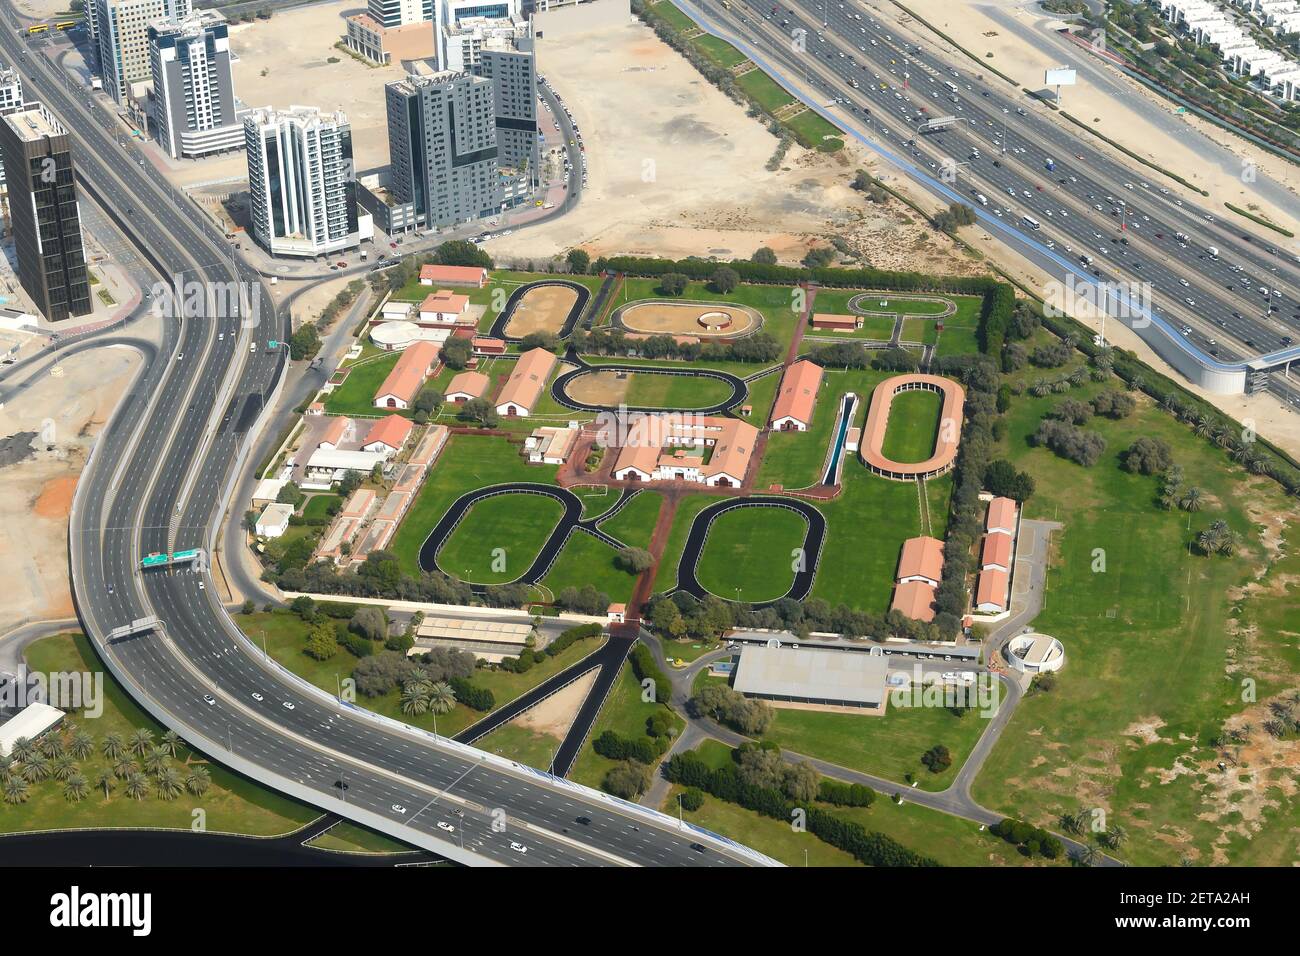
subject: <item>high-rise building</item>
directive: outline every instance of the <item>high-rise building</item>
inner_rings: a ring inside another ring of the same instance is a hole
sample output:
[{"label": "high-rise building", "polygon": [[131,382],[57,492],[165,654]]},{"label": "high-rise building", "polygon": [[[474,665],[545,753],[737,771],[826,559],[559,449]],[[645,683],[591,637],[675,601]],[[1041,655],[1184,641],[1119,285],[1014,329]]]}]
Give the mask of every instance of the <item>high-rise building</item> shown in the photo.
[{"label": "high-rise building", "polygon": [[390,190],[397,203],[412,203],[416,217],[427,229],[473,220],[499,212],[503,199],[503,182],[499,171],[493,81],[466,73],[441,72],[430,76],[412,76],[386,85],[390,159]]},{"label": "high-rise building", "polygon": [[473,73],[492,81],[494,89],[494,106],[500,169],[514,173],[530,191],[540,184],[540,150],[537,119],[537,90],[535,60],[531,35],[511,39],[498,38],[481,48]]},{"label": "high-rise building", "polygon": [[152,113],[159,141],[172,157],[195,157],[214,152],[240,148],[244,141],[243,127],[236,117],[227,25],[224,16],[213,10],[202,10],[178,19],[157,21],[149,25],[148,32],[153,88]]},{"label": "high-rise building", "polygon": [[184,17],[191,12],[191,0],[92,0],[96,6],[95,20],[98,43],[98,65],[105,92],[121,105],[127,103],[131,85],[150,78],[151,71],[148,29],[150,24],[158,20]]},{"label": "high-rise building", "polygon": [[17,71],[0,63],[0,112],[19,106],[23,104],[23,91],[21,78]]},{"label": "high-rise building", "polygon": [[360,234],[350,125],[344,112],[328,114],[311,107],[293,106],[283,112],[266,108],[252,111],[243,119],[254,238],[273,255],[316,256],[359,245]]},{"label": "high-rise building", "polygon": [[515,19],[521,16],[520,0],[434,0],[435,4],[433,11],[434,31],[437,47],[438,69],[443,70],[468,68],[468,64],[455,65],[448,59],[447,38],[461,33],[466,21],[477,20],[497,21]]},{"label": "high-rise building", "polygon": [[78,208],[70,135],[41,104],[31,103],[0,116],[0,155],[3,159],[9,195],[9,224],[14,237],[19,281],[38,309],[49,321],[59,321],[93,311]]},{"label": "high-rise building", "polygon": [[382,27],[389,28],[399,27],[422,22],[433,21],[435,0],[368,0],[367,10],[371,18]]},{"label": "high-rise building", "polygon": [[472,71],[478,64],[481,51],[501,43],[507,44],[497,48],[507,48],[519,39],[530,36],[529,22],[521,17],[494,19],[472,17],[463,19],[444,27],[437,39],[438,69],[456,71]]}]

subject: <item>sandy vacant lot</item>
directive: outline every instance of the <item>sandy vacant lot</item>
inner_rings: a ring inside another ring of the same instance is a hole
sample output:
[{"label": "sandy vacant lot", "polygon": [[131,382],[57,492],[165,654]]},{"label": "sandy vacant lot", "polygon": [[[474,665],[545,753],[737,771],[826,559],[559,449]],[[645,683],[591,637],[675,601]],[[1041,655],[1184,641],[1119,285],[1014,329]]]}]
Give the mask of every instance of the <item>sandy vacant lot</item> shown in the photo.
[{"label": "sandy vacant lot", "polygon": [[530,730],[534,733],[552,735],[562,742],[578,710],[593,685],[599,670],[593,669],[509,723]]},{"label": "sandy vacant lot", "polygon": [[67,517],[76,483],[94,438],[115,407],[139,365],[139,354],[127,348],[107,348],[74,356],[0,407],[0,436],[35,432],[32,455],[0,469],[4,490],[0,497],[0,580],[6,581],[4,601],[0,601],[0,634],[26,620],[71,616],[73,610],[67,576]]},{"label": "sandy vacant lot", "polygon": [[587,147],[590,183],[578,208],[556,223],[530,228],[487,245],[494,254],[545,257],[578,245],[601,254],[748,257],[758,246],[771,246],[784,261],[797,260],[828,235],[841,234],[855,241],[873,264],[948,272],[967,267],[945,239],[918,241],[930,231],[895,208],[870,207],[847,185],[854,169],[867,163],[854,146],[836,158],[792,147],[779,171],[764,168],[778,143],[771,133],[708,83],[690,65],[639,22],[565,39],[540,41],[539,66],[573,112]]},{"label": "sandy vacant lot", "polygon": [[524,293],[512,314],[506,330],[509,335],[522,337],[534,332],[546,332],[557,333],[563,328],[564,322],[578,297],[577,292],[572,289],[561,286],[543,286]]}]

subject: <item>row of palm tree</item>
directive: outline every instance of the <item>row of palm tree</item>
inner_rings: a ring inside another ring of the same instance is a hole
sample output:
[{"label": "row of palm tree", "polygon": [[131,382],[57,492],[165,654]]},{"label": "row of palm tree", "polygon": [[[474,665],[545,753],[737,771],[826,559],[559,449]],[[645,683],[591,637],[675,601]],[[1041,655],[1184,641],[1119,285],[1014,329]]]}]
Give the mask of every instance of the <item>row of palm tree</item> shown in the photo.
[{"label": "row of palm tree", "polygon": [[1197,536],[1197,546],[1205,555],[1212,555],[1216,554],[1229,557],[1235,554],[1241,545],[1240,536],[1227,525],[1226,521],[1220,519],[1215,521],[1207,528],[1201,531]]},{"label": "row of palm tree", "polygon": [[424,669],[416,668],[402,686],[400,704],[403,714],[410,716],[431,712],[435,714],[446,714],[456,705],[455,693],[449,684],[444,681],[432,681]]}]

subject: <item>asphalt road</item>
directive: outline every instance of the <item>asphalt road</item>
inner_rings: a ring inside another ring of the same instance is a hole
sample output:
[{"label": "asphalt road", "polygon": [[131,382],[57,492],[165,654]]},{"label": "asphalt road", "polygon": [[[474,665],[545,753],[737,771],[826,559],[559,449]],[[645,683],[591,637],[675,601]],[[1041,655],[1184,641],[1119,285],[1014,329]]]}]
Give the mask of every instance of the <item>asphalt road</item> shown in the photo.
[{"label": "asphalt road", "polygon": [[[1300,274],[1294,252],[1256,226],[1226,220],[1151,169],[1129,166],[1035,99],[1024,95],[992,74],[942,54],[928,35],[914,34],[904,40],[889,7],[809,0],[775,5],[765,0],[736,0],[728,10],[712,0],[677,4],[716,32],[729,33],[753,49],[764,66],[825,96],[819,109],[937,196],[970,204],[987,230],[1063,281],[1103,280],[1125,290],[1132,283],[1149,283],[1154,324],[1201,353],[1208,363],[1230,363],[1268,353],[1272,364],[1300,357],[1300,347],[1282,341],[1284,336],[1300,339]],[[918,122],[947,115],[957,119],[942,132],[918,134]],[[1300,405],[1300,393],[1279,375],[1272,375],[1268,386]],[[791,34],[801,30],[806,53],[792,51]],[[1145,305],[1136,291],[1126,302],[1136,310]],[[1040,223],[1030,230],[1025,215]]]},{"label": "asphalt road", "polygon": [[[206,575],[189,571],[139,572],[139,559],[150,551],[211,546],[240,452],[246,451],[259,410],[285,373],[286,353],[265,343],[287,338],[286,317],[270,307],[238,317],[204,299],[185,303],[168,322],[157,361],[148,362],[99,438],[79,488],[70,530],[74,591],[79,617],[114,671],[147,710],[219,759],[250,768],[258,779],[412,842],[472,862],[542,865],[731,865],[756,861],[741,850],[524,768],[488,763],[485,756],[400,725],[390,725],[304,685],[255,653],[206,586]],[[30,98],[42,100],[73,133],[81,188],[90,188],[124,221],[142,253],[163,274],[195,282],[205,293],[224,288],[264,304],[271,299],[248,266],[229,260],[223,238],[150,167],[121,145],[121,131],[88,92],[66,81],[36,54],[23,55],[11,11],[5,10],[0,50],[21,72]],[[105,644],[103,638],[113,627],[152,613],[163,621],[162,629]],[[600,822],[576,837],[563,833],[579,814]],[[691,847],[701,841],[711,848],[703,854]]]}]

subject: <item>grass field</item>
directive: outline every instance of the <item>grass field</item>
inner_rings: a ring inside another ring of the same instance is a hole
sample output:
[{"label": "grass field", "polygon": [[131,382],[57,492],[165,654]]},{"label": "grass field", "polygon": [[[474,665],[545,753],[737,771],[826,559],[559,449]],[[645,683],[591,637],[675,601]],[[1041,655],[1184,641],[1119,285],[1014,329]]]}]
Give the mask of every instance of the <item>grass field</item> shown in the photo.
[{"label": "grass field", "polygon": [[794,98],[764,72],[755,69],[737,78],[737,85],[743,90],[764,110],[770,113],[794,102]]},{"label": "grass field", "polygon": [[331,415],[366,416],[377,416],[394,413],[409,417],[414,413],[410,411],[376,409],[373,404],[374,396],[400,357],[400,353],[382,353],[374,358],[353,365],[346,381],[325,397],[326,412]]},{"label": "grass field", "polygon": [[[616,380],[612,371],[589,376],[581,376],[570,383],[569,396],[592,404],[611,405],[621,403],[629,406],[659,409],[684,410],[707,408],[717,405],[730,397],[731,389],[727,383],[716,378],[673,375],[632,373],[623,380]],[[623,389],[621,399],[616,400],[610,397]]]},{"label": "grass field", "polygon": [[318,493],[312,495],[303,507],[302,512],[304,519],[310,520],[314,519],[329,520],[328,508],[340,500],[338,495],[326,493]]},{"label": "grass field", "polygon": [[439,566],[447,573],[477,584],[497,584],[515,580],[531,565],[563,514],[563,506],[556,500],[541,495],[521,493],[495,496],[475,503],[448,538],[438,556]]},{"label": "grass field", "polygon": [[338,851],[380,854],[418,852],[414,847],[397,841],[385,835],[346,820],[342,820],[309,842],[310,846]]},{"label": "grass field", "polygon": [[[719,38],[706,34],[694,39],[692,43],[716,63],[724,68],[729,69],[746,61],[747,57],[729,44]],[[662,4],[658,9],[663,9]]]},{"label": "grass field", "polygon": [[938,336],[937,355],[941,357],[962,354],[974,354],[979,352],[977,333],[981,306],[981,299],[974,297],[955,297],[958,307],[956,314],[943,318],[944,330]]},{"label": "grass field", "polygon": [[452,435],[437,462],[427,476],[407,515],[399,527],[389,548],[397,557],[403,569],[412,574],[419,574],[418,553],[429,533],[455,499],[466,492],[493,484],[514,481],[554,482],[556,466],[530,465],[518,454],[518,447],[497,436]]},{"label": "grass field", "polygon": [[[988,723],[973,710],[960,717],[943,707],[896,707],[892,699],[884,716],[872,716],[776,708],[775,718],[764,738],[778,744],[783,748],[898,782],[901,790],[910,786],[905,776],[910,773],[922,790],[939,791],[947,788]],[[952,756],[952,767],[940,774],[931,773],[919,762],[922,754],[936,744],[947,746]]]},{"label": "grass field", "polygon": [[112,732],[127,738],[140,727],[152,731],[157,746],[166,730],[142,710],[105,670],[89,641],[82,634],[60,634],[31,643],[24,656],[29,670],[40,673],[103,673],[103,711],[96,719],[73,712],[68,718],[93,737],[93,755],[77,762],[77,770],[91,786],[88,796],[79,803],[69,803],[63,796],[63,783],[53,778],[30,784],[30,796],[24,804],[6,805],[0,816],[0,833],[88,827],[147,827],[191,830],[195,810],[202,809],[208,831],[268,836],[290,832],[319,816],[319,811],[263,788],[182,745],[168,764],[184,776],[190,767],[202,766],[211,773],[211,787],[202,797],[185,792],[173,800],[163,800],[152,791],[143,801],[126,797],[121,780],[114,778],[108,799],[97,784],[100,773],[111,770],[113,762],[102,755],[100,744]]},{"label": "grass field", "polygon": [[807,527],[802,517],[786,509],[754,507],[724,513],[714,520],[698,568],[699,582],[709,591],[723,598],[748,602],[760,602],[778,599],[788,591],[793,578],[792,551],[802,546]]},{"label": "grass field", "polygon": [[629,664],[624,664],[617,681],[611,689],[590,732],[588,739],[568,776],[575,782],[599,788],[607,772],[616,764],[594,752],[591,742],[607,730],[611,730],[625,737],[634,737],[646,734],[646,722],[656,711],[668,714],[677,735],[684,727],[684,721],[675,713],[662,704],[643,702],[641,688]]},{"label": "grass field", "polygon": [[556,752],[562,742],[561,738],[551,734],[540,732],[508,722],[475,742],[476,748],[522,763],[540,770],[549,771]]},{"label": "grass field", "polygon": [[923,318],[905,318],[901,334],[901,341],[918,342],[927,345],[935,344],[938,339],[937,325],[935,320]]},{"label": "grass field", "polygon": [[905,464],[925,461],[933,455],[938,434],[942,397],[937,393],[926,390],[914,389],[897,393],[892,400],[881,452],[891,460]]},{"label": "grass field", "polygon": [[654,591],[665,591],[675,587],[677,580],[677,568],[691,524],[696,515],[711,503],[715,503],[717,499],[710,496],[698,495],[681,499],[674,514],[671,530],[658,567],[654,583]]},{"label": "grass field", "polygon": [[[1035,626],[1063,640],[1069,661],[1055,690],[1023,701],[974,787],[979,802],[1047,825],[1067,811],[1101,808],[1130,835],[1119,855],[1137,865],[1171,865],[1179,862],[1290,865],[1296,859],[1300,801],[1280,782],[1295,771],[1282,766],[1295,745],[1264,736],[1268,697],[1294,686],[1300,653],[1297,649],[1297,508],[1271,481],[1249,476],[1217,449],[1142,399],[1138,413],[1120,422],[1094,418],[1086,427],[1104,436],[1109,446],[1099,463],[1087,470],[1025,443],[1041,414],[1061,398],[1035,399],[1021,395],[1013,403],[1005,452],[1036,479],[1037,491],[1026,505],[1026,517],[1063,520],[1048,585],[1050,597]],[[1118,467],[1118,454],[1140,435],[1164,439],[1186,474],[1186,485],[1200,487],[1205,505],[1195,514],[1157,509],[1157,479],[1128,474]],[[1236,558],[1189,555],[1188,542],[1213,520],[1222,518],[1243,537],[1244,547]],[[1228,717],[1256,728],[1233,773],[1218,771],[1222,751],[1208,742]],[[1259,704],[1243,703],[1241,680],[1258,678]],[[1101,387],[1093,384],[1070,391],[1071,397],[1086,398]]]},{"label": "grass field", "polygon": [[616,550],[591,535],[578,531],[571,534],[559,556],[541,582],[555,594],[569,586],[580,588],[589,583],[610,596],[612,601],[625,603],[630,599],[637,577],[615,565]]},{"label": "grass field", "polygon": [[659,494],[643,490],[636,494],[623,508],[618,514],[600,524],[600,530],[618,539],[630,547],[647,548],[656,523],[663,499]]},{"label": "grass field", "polygon": [[825,152],[832,152],[843,147],[843,132],[812,109],[808,109],[787,120],[784,125],[795,133],[803,142],[811,144],[815,148]]}]

